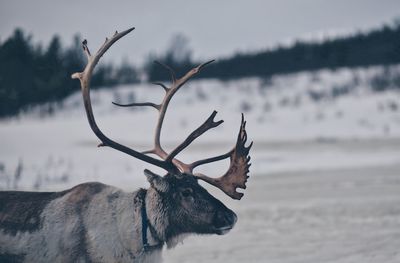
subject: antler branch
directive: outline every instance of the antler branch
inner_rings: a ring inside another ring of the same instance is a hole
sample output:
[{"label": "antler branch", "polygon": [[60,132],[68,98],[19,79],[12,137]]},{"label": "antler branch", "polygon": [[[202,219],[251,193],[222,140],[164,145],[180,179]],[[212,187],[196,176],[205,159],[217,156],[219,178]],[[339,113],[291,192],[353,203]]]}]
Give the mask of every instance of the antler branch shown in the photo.
[{"label": "antler branch", "polygon": [[177,91],[191,78],[199,72],[203,68],[207,65],[213,62],[215,60],[211,60],[196,67],[189,71],[186,75],[179,79],[176,79],[174,71],[168,66],[162,63],[157,61],[158,64],[166,68],[170,71],[172,79],[172,85],[167,91],[163,101],[161,105],[159,116],[155,132],[155,136],[154,140],[156,148],[161,148],[160,142],[160,138],[161,130],[165,116],[166,111],[172,98]]},{"label": "antler branch", "polygon": [[113,104],[120,107],[124,107],[141,106],[149,106],[154,108],[158,110],[160,109],[160,105],[154,103],[148,102],[138,103],[122,104],[121,104],[114,102],[111,103]]},{"label": "antler branch", "polygon": [[155,63],[159,64],[170,72],[172,83],[171,87],[168,87],[161,83],[158,82],[152,83],[162,87],[166,92],[166,93],[161,104],[157,104],[149,102],[125,104],[125,105],[113,102],[115,105],[124,107],[135,106],[150,106],[156,108],[159,112],[158,118],[154,134],[154,145],[152,149],[141,152],[144,154],[155,154],[168,163],[172,162],[181,172],[190,173],[191,171],[188,165],[174,158],[178,154],[193,141],[206,131],[221,124],[223,121],[214,122],[214,118],[217,112],[214,112],[202,125],[189,135],[187,139],[169,154],[162,148],[160,140],[162,127],[169,104],[172,98],[179,89],[191,78],[201,71],[206,66],[215,60],[210,60],[194,68],[188,72],[181,78],[177,79],[174,70],[170,67],[156,60]]},{"label": "antler branch", "polygon": [[170,161],[176,156],[191,143],[197,138],[210,129],[214,128],[218,126],[222,123],[223,123],[223,120],[222,120],[215,122],[214,119],[218,111],[214,111],[206,121],[186,138],[184,142],[183,142],[178,146],[167,156],[166,161]]},{"label": "antler branch", "polygon": [[189,165],[190,168],[193,172],[193,169],[201,165],[218,161],[225,159],[226,159],[231,156],[232,152],[233,154],[234,149],[224,154],[219,155],[217,156],[204,159],[199,160],[194,162]]},{"label": "antler branch", "polygon": [[106,40],[94,56],[92,56],[87,45],[87,41],[85,40],[82,42],[84,51],[87,57],[88,61],[86,66],[83,72],[75,73],[72,76],[73,79],[78,79],[80,80],[83,99],[86,113],[89,124],[92,130],[95,134],[100,140],[102,146],[108,146],[122,152],[149,163],[157,166],[163,168],[168,171],[175,171],[176,169],[172,163],[161,160],[156,159],[136,151],[118,143],[110,139],[101,131],[96,122],[93,112],[91,104],[90,93],[90,80],[94,69],[100,59],[109,48],[118,40],[132,31],[135,28],[131,28],[120,33],[116,32],[115,33],[112,38]]},{"label": "antler branch", "polygon": [[182,172],[186,171],[187,165],[178,160],[173,158],[177,154],[182,150],[178,149],[172,153],[175,154],[171,157],[168,157],[168,155],[162,147],[160,142],[161,132],[167,109],[172,98],[179,89],[191,78],[198,73],[207,65],[213,62],[215,60],[211,60],[194,68],[185,74],[182,78],[176,79],[175,74],[172,68],[160,62],[156,61],[156,63],[164,67],[170,72],[172,80],[172,86],[168,88],[164,84],[160,83],[153,83],[162,87],[163,87],[166,92],[162,102],[159,107],[159,114],[154,134],[154,148],[151,150],[145,152],[154,154],[167,161],[167,162],[171,161],[174,165],[178,166]]},{"label": "antler branch", "polygon": [[250,156],[248,156],[250,150],[254,142],[251,142],[249,146],[245,146],[247,139],[247,134],[245,128],[246,123],[242,114],[241,124],[235,148],[233,150],[226,154],[196,162],[191,165],[193,168],[201,164],[203,164],[221,160],[230,157],[231,162],[228,171],[222,176],[218,178],[212,178],[200,173],[195,174],[196,177],[205,181],[219,188],[220,189],[232,198],[240,200],[244,193],[237,192],[236,189],[239,188],[245,189],[248,176],[249,169],[251,165],[250,162]]},{"label": "antler branch", "polygon": [[176,81],[176,75],[173,69],[169,66],[159,61],[156,60],[153,62],[161,66],[168,71],[169,71],[171,78],[172,83],[175,83]]},{"label": "antler branch", "polygon": [[164,83],[155,82],[153,83],[152,84],[160,86],[161,86],[166,92],[170,89],[163,84]]}]

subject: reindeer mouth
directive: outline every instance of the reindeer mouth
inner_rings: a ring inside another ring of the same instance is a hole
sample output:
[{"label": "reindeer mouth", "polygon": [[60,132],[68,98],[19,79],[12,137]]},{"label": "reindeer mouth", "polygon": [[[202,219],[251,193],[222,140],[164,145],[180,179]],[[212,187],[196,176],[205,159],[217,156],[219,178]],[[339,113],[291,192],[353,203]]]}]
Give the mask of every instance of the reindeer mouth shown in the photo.
[{"label": "reindeer mouth", "polygon": [[216,234],[221,235],[223,235],[227,233],[232,229],[234,225],[228,225],[230,226],[226,226],[218,228],[215,230]]}]

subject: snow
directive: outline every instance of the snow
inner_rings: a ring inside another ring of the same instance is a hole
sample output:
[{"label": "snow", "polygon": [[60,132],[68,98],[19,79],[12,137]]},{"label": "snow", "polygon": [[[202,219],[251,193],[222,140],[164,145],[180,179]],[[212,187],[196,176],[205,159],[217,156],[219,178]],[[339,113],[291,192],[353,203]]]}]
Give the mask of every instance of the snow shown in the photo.
[{"label": "snow", "polygon": [[241,201],[235,203],[226,201],[238,214],[239,220],[236,227],[225,236],[190,237],[184,244],[175,249],[164,253],[166,262],[302,262],[399,262],[400,258],[400,225],[399,190],[400,184],[399,175],[400,165],[395,166],[322,171],[270,173],[264,176],[256,176],[250,181],[246,195]]},{"label": "snow", "polygon": [[[386,71],[381,66],[359,69],[324,70],[272,77],[268,79],[251,78],[228,81],[210,80],[197,80],[187,83],[174,97],[168,110],[162,134],[162,143],[169,151],[196,128],[216,109],[218,113],[216,119],[225,119],[223,124],[203,135],[179,156],[184,161],[190,161],[229,151],[234,144],[240,123],[240,112],[245,113],[249,138],[253,140],[251,176],[244,198],[239,202],[233,201],[210,186],[206,187],[239,214],[239,222],[230,234],[222,236],[194,236],[185,240],[183,245],[164,253],[165,262],[400,262],[400,145],[400,91],[393,89],[375,93],[371,87],[371,80]],[[0,189],[41,190],[62,190],[85,181],[99,181],[129,190],[148,186],[142,173],[144,168],[150,168],[156,172],[161,171],[114,150],[96,147],[98,142],[88,125],[81,102],[81,96],[78,91],[59,104],[52,115],[44,114],[46,106],[36,108],[15,118],[0,121]],[[108,136],[119,142],[140,150],[150,149],[157,115],[154,109],[117,108],[110,101],[126,102],[160,101],[164,93],[161,88],[147,83],[92,91],[93,106],[99,126]],[[221,174],[228,166],[227,161],[202,166],[201,171],[214,176]],[[392,66],[390,70],[400,72],[400,66]]]}]

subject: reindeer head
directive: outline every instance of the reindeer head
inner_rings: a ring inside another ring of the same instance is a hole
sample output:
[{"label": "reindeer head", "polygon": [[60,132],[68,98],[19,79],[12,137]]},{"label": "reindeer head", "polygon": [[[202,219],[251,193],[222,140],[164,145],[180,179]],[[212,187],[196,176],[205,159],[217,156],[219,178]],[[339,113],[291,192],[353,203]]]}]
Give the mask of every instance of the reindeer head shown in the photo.
[{"label": "reindeer head", "polygon": [[166,234],[166,238],[180,235],[181,234],[195,232],[199,234],[225,234],[233,227],[237,220],[236,214],[204,189],[198,182],[196,177],[189,175],[179,177],[169,174],[163,177],[153,173],[148,170],[144,170],[151,187],[148,191],[153,206],[167,207],[168,221],[169,228]]},{"label": "reindeer head", "polygon": [[[101,57],[116,41],[130,32],[135,28],[131,28],[120,33],[116,32],[112,38],[106,40],[95,55],[91,55],[87,45],[87,40],[83,41],[83,48],[88,60],[87,64],[83,72],[73,74],[72,77],[80,80],[85,108],[90,127],[101,142],[98,146],[107,146],[164,169],[168,174],[162,177],[147,170],[145,172],[151,185],[149,192],[156,194],[161,197],[159,202],[168,202],[175,209],[171,220],[181,227],[181,232],[193,232],[193,228],[199,233],[213,233],[222,234],[231,229],[236,221],[236,215],[219,201],[207,192],[203,187],[198,184],[198,178],[220,189],[233,199],[241,199],[244,193],[236,192],[237,188],[245,189],[250,165],[249,151],[252,145],[246,146],[247,136],[245,128],[246,123],[243,114],[237,140],[233,149],[224,154],[188,163],[184,163],[175,157],[201,135],[207,131],[220,125],[223,121],[214,121],[217,111],[213,112],[208,119],[195,130],[180,144],[168,154],[162,147],[160,141],[161,130],[167,108],[172,97],[189,79],[198,73],[213,60],[202,64],[186,73],[183,77],[177,79],[174,72],[170,67],[159,62],[156,62],[170,72],[172,85],[168,87],[161,83],[153,83],[162,87],[165,91],[164,100],[159,104],[149,102],[125,104],[125,105],[113,102],[116,106],[127,107],[149,106],[157,110],[159,115],[155,131],[153,148],[142,153],[113,141],[103,134],[97,125],[93,114],[90,97],[90,78],[95,67]],[[221,160],[230,158],[230,166],[226,173],[217,179],[198,173],[194,173],[194,169],[201,165]],[[160,159],[149,156],[156,154]]]}]

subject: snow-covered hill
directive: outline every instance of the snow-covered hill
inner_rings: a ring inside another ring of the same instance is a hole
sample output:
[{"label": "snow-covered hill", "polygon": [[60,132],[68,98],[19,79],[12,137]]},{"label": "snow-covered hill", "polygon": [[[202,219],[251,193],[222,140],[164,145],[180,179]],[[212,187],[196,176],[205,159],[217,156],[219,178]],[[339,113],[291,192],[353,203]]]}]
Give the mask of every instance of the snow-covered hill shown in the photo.
[{"label": "snow-covered hill", "polygon": [[[400,92],[386,84],[386,91],[376,92],[376,83],[381,77],[400,76],[400,65],[388,68],[376,67],[365,69],[309,72],[273,77],[268,79],[252,78],[224,82],[217,80],[200,80],[189,82],[174,97],[168,111],[162,134],[162,142],[168,150],[185,138],[188,134],[205,120],[215,108],[218,112],[217,118],[225,119],[224,124],[204,135],[182,154],[186,160],[226,151],[233,145],[240,121],[240,113],[244,112],[247,120],[249,137],[255,141],[254,154],[254,173],[261,174],[272,170],[297,169],[300,162],[303,167],[338,165],[361,165],[365,162],[380,162],[378,158],[363,156],[349,161],[345,155],[339,163],[329,164],[330,156],[320,162],[310,162],[314,157],[324,158],[320,156],[299,157],[289,164],[283,160],[297,152],[290,148],[309,142],[330,143],[341,141],[394,139],[400,137]],[[144,164],[109,149],[96,149],[97,140],[90,130],[85,117],[80,95],[78,91],[53,108],[53,115],[46,115],[49,105],[42,106],[11,120],[0,121],[0,188],[12,187],[12,176],[20,162],[25,179],[16,185],[25,188],[54,187],[54,182],[73,184],[80,181],[104,179],[109,182],[131,180],[130,173],[139,173]],[[148,83],[130,86],[121,86],[114,89],[100,89],[92,92],[93,107],[100,126],[110,137],[136,148],[148,149],[152,142],[152,134],[157,116],[155,110],[150,108],[120,108],[112,105],[110,101],[126,102],[160,101],[164,90]],[[257,162],[257,158],[282,159],[276,163]],[[278,158],[276,154],[285,146],[287,156]],[[382,159],[386,161],[393,159],[393,155]],[[107,173],[117,174],[110,178]],[[121,163],[116,169],[115,163]],[[309,160],[302,163],[303,158]]]}]

